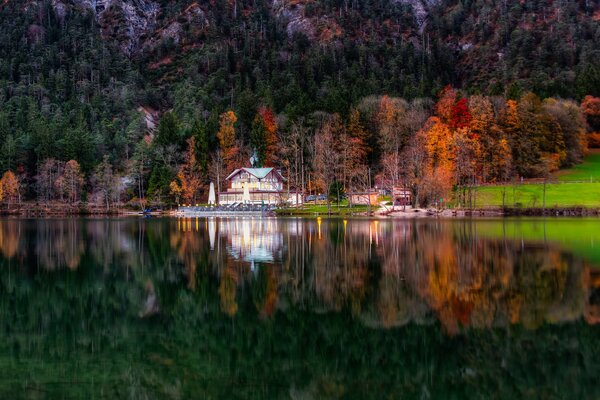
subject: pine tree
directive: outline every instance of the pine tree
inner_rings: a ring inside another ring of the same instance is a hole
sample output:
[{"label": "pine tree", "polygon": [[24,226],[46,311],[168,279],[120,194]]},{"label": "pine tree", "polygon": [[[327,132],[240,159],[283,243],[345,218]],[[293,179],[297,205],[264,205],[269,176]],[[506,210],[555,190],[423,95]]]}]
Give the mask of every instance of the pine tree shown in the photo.
[{"label": "pine tree", "polygon": [[209,153],[209,144],[208,129],[206,124],[202,121],[196,118],[192,127],[192,136],[194,139],[195,146],[194,150],[198,168],[204,180],[207,178],[208,171]]},{"label": "pine tree", "polygon": [[178,145],[180,138],[180,133],[179,122],[176,115],[172,112],[166,112],[162,117],[158,125],[157,132],[156,136],[154,140],[156,144],[161,146]]}]

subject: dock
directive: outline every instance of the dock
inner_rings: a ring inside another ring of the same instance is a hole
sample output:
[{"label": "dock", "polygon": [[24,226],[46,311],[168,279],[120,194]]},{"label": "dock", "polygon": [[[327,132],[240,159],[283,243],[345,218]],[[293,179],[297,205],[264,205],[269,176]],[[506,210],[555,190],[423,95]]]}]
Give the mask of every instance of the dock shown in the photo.
[{"label": "dock", "polygon": [[275,206],[266,205],[248,204],[236,203],[236,204],[217,206],[182,206],[178,208],[175,214],[177,215],[189,217],[217,217],[250,216],[270,216],[274,215]]}]

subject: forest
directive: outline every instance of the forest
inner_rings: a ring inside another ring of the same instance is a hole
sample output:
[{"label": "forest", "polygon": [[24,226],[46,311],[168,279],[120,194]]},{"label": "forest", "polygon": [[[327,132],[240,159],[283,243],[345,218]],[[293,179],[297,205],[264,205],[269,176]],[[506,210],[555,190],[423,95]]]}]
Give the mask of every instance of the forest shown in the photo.
[{"label": "forest", "polygon": [[2,199],[5,204],[32,201],[138,207],[206,202],[209,181],[222,188],[224,178],[235,167],[244,166],[255,151],[262,165],[278,167],[288,179],[290,189],[314,194],[403,185],[412,189],[415,201],[424,206],[436,199],[453,196],[458,205],[469,203],[465,188],[478,184],[508,182],[519,178],[544,177],[556,170],[580,162],[588,147],[598,145],[600,128],[600,30],[596,21],[597,2],[533,2],[490,5],[482,1],[438,2],[430,8],[426,26],[419,22],[410,3],[375,0],[348,3],[334,0],[310,3],[301,2],[303,22],[315,29],[290,31],[269,2],[216,2],[210,7],[200,5],[195,19],[189,19],[189,1],[159,2],[158,26],[181,26],[177,34],[140,36],[138,46],[122,52],[126,39],[117,28],[122,23],[116,5],[100,17],[67,1],[67,11],[57,9],[51,1],[5,2],[0,8],[0,163]]}]

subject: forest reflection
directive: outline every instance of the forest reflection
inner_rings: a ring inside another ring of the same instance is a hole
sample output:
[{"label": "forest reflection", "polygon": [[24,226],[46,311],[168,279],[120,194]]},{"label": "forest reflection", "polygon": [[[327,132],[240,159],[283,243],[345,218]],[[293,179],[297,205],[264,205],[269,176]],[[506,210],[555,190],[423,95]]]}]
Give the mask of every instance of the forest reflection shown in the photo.
[{"label": "forest reflection", "polygon": [[560,244],[478,236],[478,221],[439,221],[243,218],[221,219],[127,219],[0,220],[0,258],[5,271],[10,268],[25,276],[42,276],[63,271],[86,271],[81,278],[90,281],[111,279],[121,282],[138,294],[139,300],[130,302],[131,314],[146,315],[149,310],[168,314],[173,291],[198,291],[202,285],[212,285],[221,312],[233,317],[241,313],[255,312],[263,319],[292,307],[316,313],[346,312],[366,326],[374,328],[387,328],[405,325],[439,323],[447,334],[456,334],[467,328],[481,329],[519,324],[527,328],[582,319],[591,325],[600,322],[600,271],[584,259],[561,248]]}]

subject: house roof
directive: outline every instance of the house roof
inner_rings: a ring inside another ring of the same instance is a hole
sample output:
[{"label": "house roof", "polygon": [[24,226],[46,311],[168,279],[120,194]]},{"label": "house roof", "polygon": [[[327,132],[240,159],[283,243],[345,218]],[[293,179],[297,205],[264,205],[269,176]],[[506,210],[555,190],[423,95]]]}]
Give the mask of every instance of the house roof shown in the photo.
[{"label": "house roof", "polygon": [[239,173],[243,171],[247,172],[252,175],[256,177],[258,179],[264,179],[270,172],[274,171],[280,176],[282,180],[285,180],[278,171],[271,167],[267,168],[243,168],[237,169],[230,174],[226,179],[227,180],[231,179],[233,177]]}]

